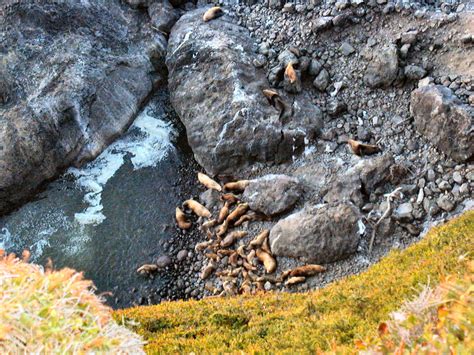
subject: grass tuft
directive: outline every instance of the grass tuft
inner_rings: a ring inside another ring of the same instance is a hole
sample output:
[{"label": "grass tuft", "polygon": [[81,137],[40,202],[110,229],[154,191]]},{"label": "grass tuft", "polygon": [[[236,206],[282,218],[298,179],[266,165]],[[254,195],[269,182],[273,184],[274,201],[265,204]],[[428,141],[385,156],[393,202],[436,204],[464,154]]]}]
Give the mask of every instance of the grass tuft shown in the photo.
[{"label": "grass tuft", "polygon": [[0,249],[0,354],[38,353],[80,353],[111,352],[121,354],[137,354],[144,353],[141,338],[124,327],[117,325],[111,315],[111,310],[94,294],[92,282],[83,279],[82,275],[71,269],[64,269],[59,271],[45,270],[40,266],[27,263],[27,252],[22,261],[13,254],[7,255]]}]

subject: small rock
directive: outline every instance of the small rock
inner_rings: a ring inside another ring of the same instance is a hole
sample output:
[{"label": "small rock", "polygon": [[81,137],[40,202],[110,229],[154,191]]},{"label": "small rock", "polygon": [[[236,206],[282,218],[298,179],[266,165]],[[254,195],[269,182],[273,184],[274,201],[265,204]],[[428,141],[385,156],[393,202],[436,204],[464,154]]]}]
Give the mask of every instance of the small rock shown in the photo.
[{"label": "small rock", "polygon": [[327,106],[327,110],[328,114],[332,116],[336,116],[346,111],[347,110],[347,106],[344,102],[337,100],[332,100],[328,102]]},{"label": "small rock", "polygon": [[436,202],[439,208],[440,208],[445,211],[449,212],[453,210],[455,207],[452,197],[450,194],[446,194],[439,197]]},{"label": "small rock", "polygon": [[324,16],[326,17],[320,17],[313,22],[312,25],[312,29],[314,33],[317,33],[327,29],[331,27],[332,25],[332,21],[333,17],[329,16]]},{"label": "small rock", "polygon": [[177,257],[176,257],[179,262],[181,262],[185,260],[188,256],[188,251],[186,250],[181,250],[177,253]]},{"label": "small rock", "polygon": [[408,202],[409,203],[404,203],[397,207],[397,208],[394,212],[394,218],[401,221],[409,222],[413,220],[412,211],[413,213],[413,206],[412,204]]},{"label": "small rock", "polygon": [[407,79],[412,80],[419,80],[423,78],[426,74],[426,70],[418,66],[414,65],[409,65],[404,68],[404,72]]},{"label": "small rock", "polygon": [[316,77],[313,82],[313,86],[314,86],[320,91],[325,91],[329,84],[330,79],[329,74],[326,69],[322,69]]},{"label": "small rock", "polygon": [[339,50],[344,56],[348,56],[354,53],[355,51],[354,47],[348,43],[347,42],[343,42],[339,49]]},{"label": "small rock", "polygon": [[311,76],[315,76],[319,74],[322,69],[322,65],[319,61],[315,59],[311,59],[311,61],[309,65],[308,72]]},{"label": "small rock", "polygon": [[172,261],[170,257],[166,255],[161,255],[163,256],[158,257],[156,261],[156,265],[160,268],[164,268],[172,263]]},{"label": "small rock", "polygon": [[386,87],[390,86],[397,76],[398,72],[398,61],[397,48],[392,44],[375,52],[372,60],[368,65],[364,79],[365,83],[371,88],[382,87]]},{"label": "small rock", "polygon": [[457,171],[455,171],[453,175],[453,179],[457,184],[461,184],[463,182],[463,178],[461,174]]}]

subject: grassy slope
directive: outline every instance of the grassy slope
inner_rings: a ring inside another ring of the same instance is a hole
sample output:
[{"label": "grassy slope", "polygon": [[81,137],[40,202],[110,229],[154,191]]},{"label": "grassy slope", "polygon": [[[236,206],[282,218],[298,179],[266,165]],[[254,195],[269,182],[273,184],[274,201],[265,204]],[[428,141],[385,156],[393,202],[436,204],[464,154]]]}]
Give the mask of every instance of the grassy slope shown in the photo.
[{"label": "grassy slope", "polygon": [[399,308],[405,299],[412,297],[419,292],[420,286],[428,283],[435,284],[447,273],[462,275],[466,272],[466,261],[472,258],[474,247],[474,211],[471,211],[445,225],[434,229],[420,242],[403,251],[394,251],[364,273],[346,278],[323,289],[303,294],[273,293],[247,297],[223,298],[194,301],[167,302],[156,306],[138,307],[114,312],[115,319],[133,320],[141,324],[133,327],[148,342],[146,349],[149,353],[164,352],[191,352],[268,351],[306,352],[329,349],[335,344],[353,349],[354,339],[376,337],[378,323],[389,318],[389,313]]}]

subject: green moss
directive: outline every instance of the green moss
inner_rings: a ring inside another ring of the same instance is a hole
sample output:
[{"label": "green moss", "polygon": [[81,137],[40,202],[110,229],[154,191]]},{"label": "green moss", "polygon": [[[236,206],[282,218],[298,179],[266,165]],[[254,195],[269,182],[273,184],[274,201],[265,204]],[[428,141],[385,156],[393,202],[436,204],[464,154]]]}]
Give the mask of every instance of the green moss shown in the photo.
[{"label": "green moss", "polygon": [[[148,342],[146,349],[149,353],[190,352],[208,353],[236,351],[255,352],[311,352],[315,350],[328,350],[337,345],[339,349],[353,350],[354,340],[376,337],[378,323],[388,318],[389,313],[399,308],[405,299],[417,294],[421,285],[438,283],[442,276],[448,274],[464,275],[467,261],[471,260],[474,247],[474,210],[442,226],[434,229],[420,242],[402,251],[394,251],[363,273],[349,277],[334,283],[323,289],[303,294],[271,293],[255,296],[241,296],[233,298],[216,298],[193,301],[166,302],[156,306],[138,307],[115,312],[116,319],[126,317],[142,324],[136,330]],[[165,329],[151,329],[146,325],[158,319],[168,325]]]}]

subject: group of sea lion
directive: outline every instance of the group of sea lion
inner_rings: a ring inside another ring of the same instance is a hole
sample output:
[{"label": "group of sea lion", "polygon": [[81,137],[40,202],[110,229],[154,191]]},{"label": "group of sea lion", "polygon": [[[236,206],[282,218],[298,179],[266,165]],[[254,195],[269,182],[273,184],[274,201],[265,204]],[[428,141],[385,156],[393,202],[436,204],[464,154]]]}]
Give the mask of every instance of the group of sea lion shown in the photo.
[{"label": "group of sea lion", "polygon": [[[257,221],[268,220],[267,216],[251,211],[247,203],[241,202],[239,196],[249,184],[249,180],[243,180],[226,183],[223,187],[217,182],[205,174],[198,173],[198,181],[207,188],[215,190],[221,193],[220,198],[224,204],[215,217],[204,205],[192,199],[185,201],[182,208],[176,207],[176,222],[179,228],[190,229],[192,224],[184,211],[192,213],[199,217],[200,228],[207,236],[207,240],[196,244],[195,251],[203,253],[208,260],[208,264],[202,269],[200,276],[203,280],[208,278],[217,270],[219,261],[224,258],[228,257],[228,267],[215,273],[223,283],[223,292],[216,288],[208,289],[213,295],[220,296],[254,293],[265,290],[263,285],[268,281],[273,284],[289,286],[304,282],[306,278],[325,271],[325,268],[319,265],[307,265],[288,270],[277,276],[271,275],[277,270],[277,262],[270,249],[268,240],[269,230],[265,229],[248,242],[235,246],[239,241],[248,236],[248,232],[241,230],[230,230],[239,226],[246,221]],[[259,265],[263,266],[264,274],[259,276]]]}]

